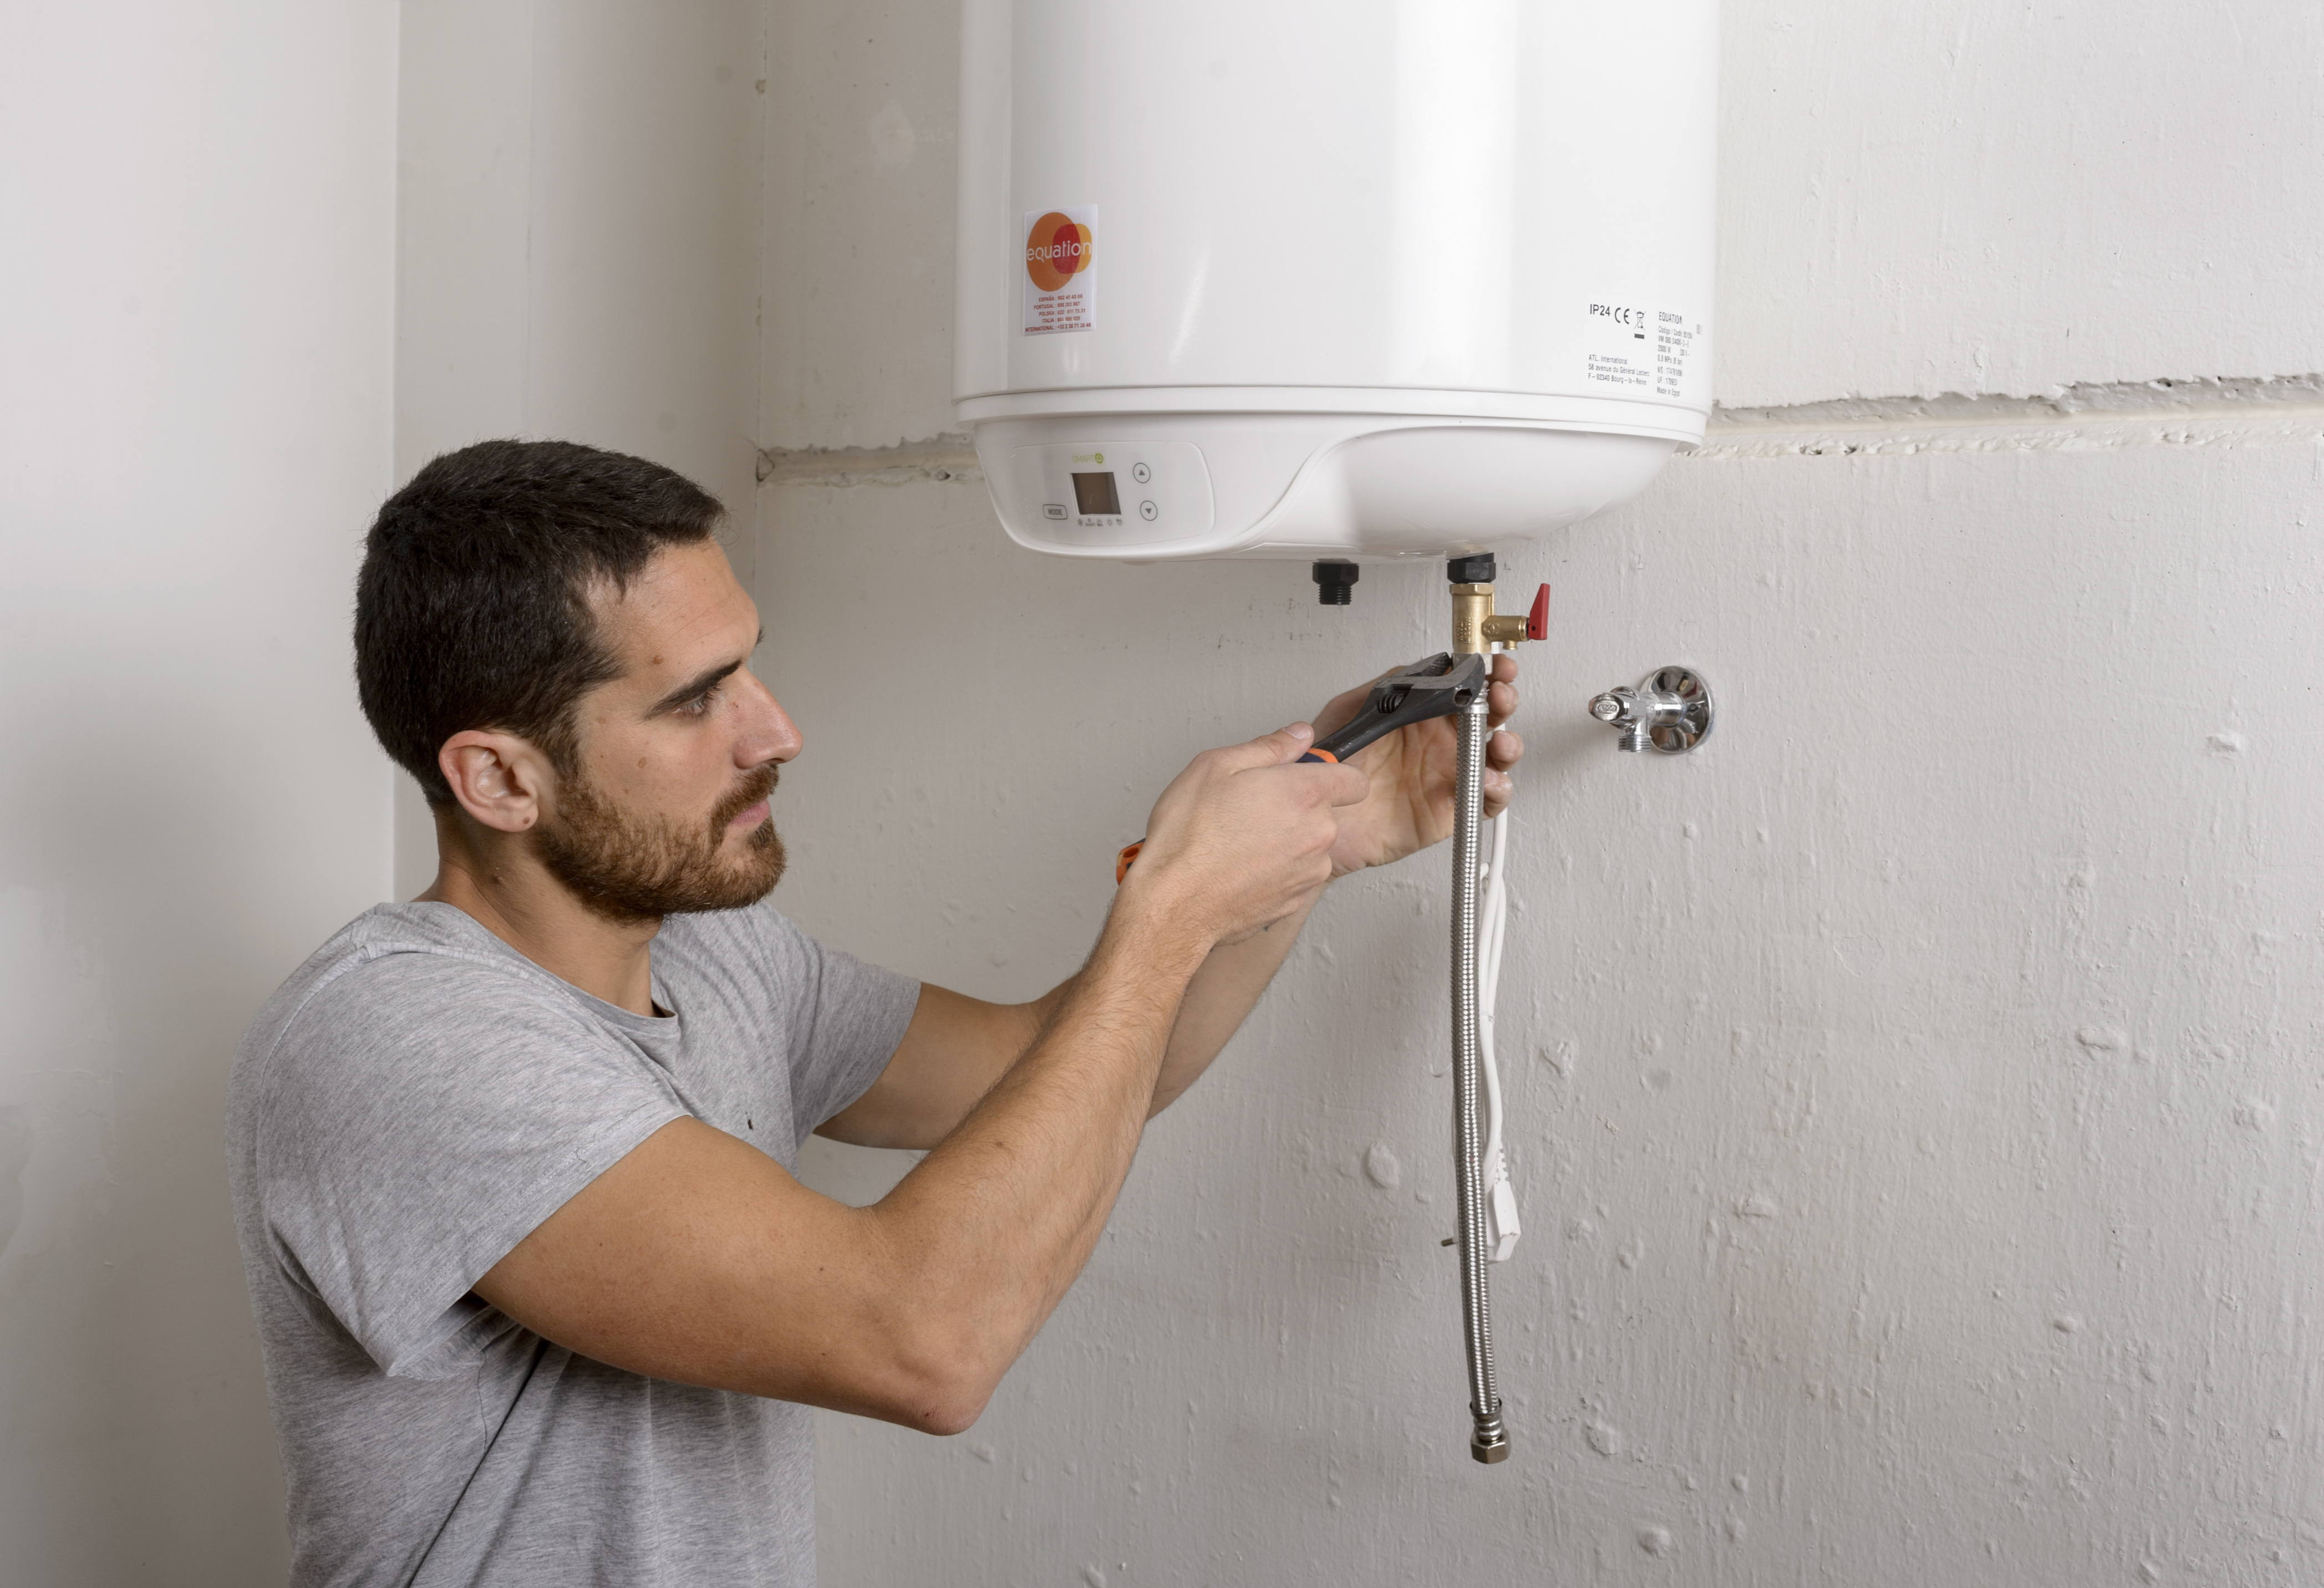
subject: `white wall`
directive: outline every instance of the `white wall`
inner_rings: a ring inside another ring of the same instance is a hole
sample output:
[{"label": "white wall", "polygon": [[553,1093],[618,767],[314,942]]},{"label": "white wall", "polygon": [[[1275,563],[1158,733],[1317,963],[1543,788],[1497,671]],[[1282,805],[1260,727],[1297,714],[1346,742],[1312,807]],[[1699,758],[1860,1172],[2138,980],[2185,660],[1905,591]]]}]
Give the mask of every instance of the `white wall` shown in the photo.
[{"label": "white wall", "polygon": [[957,6],[922,0],[770,0],[766,199],[769,231],[763,282],[762,446],[778,448],[880,447],[951,431],[952,232],[956,141]]},{"label": "white wall", "polygon": [[2060,385],[2203,375],[2280,376],[2324,369],[2324,319],[2313,295],[2317,187],[2324,170],[2314,111],[2324,53],[2324,10],[2302,5],[2182,5],[2165,0],[1941,0],[1920,5],[1848,5],[1840,0],[1737,0],[1725,8],[1719,394],[1730,406],[1943,392],[2031,394]]},{"label": "white wall", "polygon": [[[2324,1576],[2324,838],[2311,815],[2324,765],[2310,674],[2324,652],[2324,414],[2313,383],[2227,385],[2324,369],[2319,23],[2311,9],[1945,4],[1892,15],[1835,0],[1738,0],[1727,12],[1720,392],[1738,415],[1635,505],[1506,561],[1508,584],[1557,583],[1554,639],[1527,651],[1529,737],[1503,1027],[1526,1241],[1496,1278],[1517,1455],[1489,1472],[1468,1461],[1449,1230],[1441,857],[1342,887],[1214,1076],[1157,1124],[1092,1268],[973,1431],[948,1442],[825,1417],[820,1544],[829,1585],[1495,1581],[1895,1584],[2313,1582]],[[1320,611],[1297,565],[1081,568],[1014,550],[943,446],[832,462],[800,450],[927,440],[952,425],[945,396],[953,5],[774,8],[765,439],[787,454],[759,496],[766,674],[807,738],[784,784],[788,909],[841,944],[979,994],[1024,997],[1071,969],[1107,908],[1111,854],[1186,753],[1304,714],[1331,689],[1441,642],[1442,586],[1420,569],[1369,576],[1350,611]],[[1724,711],[1711,744],[1686,761],[1623,758],[1580,710],[1590,693],[1679,659],[1707,671]],[[904,1166],[818,1143],[809,1173],[866,1198]],[[995,682],[1028,667],[1057,684],[1040,695]],[[1375,1145],[1400,1166],[1388,1186],[1361,1169]]]},{"label": "white wall", "polygon": [[267,992],[337,926],[383,896],[423,886],[433,852],[416,794],[377,751],[354,702],[347,626],[362,531],[391,486],[436,451],[488,434],[568,435],[663,458],[747,511],[756,461],[762,24],[753,0],[667,6],[24,5],[0,23],[0,530],[11,566],[1,584],[0,988],[13,1011],[0,1046],[0,1581],[49,1585],[266,1583],[285,1569],[280,1476],[224,1182],[221,1099],[234,1045]]},{"label": "white wall", "polygon": [[361,533],[389,480],[395,10],[391,4],[80,2],[10,5],[0,20],[0,1579],[43,1587],[279,1582],[286,1556],[273,1440],[226,1196],[222,1139],[224,1080],[243,1027],[280,978],[388,885],[390,780],[354,704],[346,623]]}]

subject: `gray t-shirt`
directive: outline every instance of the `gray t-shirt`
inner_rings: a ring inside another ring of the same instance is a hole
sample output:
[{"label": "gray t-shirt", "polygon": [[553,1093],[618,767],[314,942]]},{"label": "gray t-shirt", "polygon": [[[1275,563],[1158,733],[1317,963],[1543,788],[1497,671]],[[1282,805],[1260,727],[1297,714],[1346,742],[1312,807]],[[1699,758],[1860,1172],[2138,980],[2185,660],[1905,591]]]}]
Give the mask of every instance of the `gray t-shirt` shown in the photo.
[{"label": "gray t-shirt", "polygon": [[456,908],[427,903],[376,907],[337,935],[286,982],[254,1023],[233,1067],[227,1131],[232,1194],[283,1462],[296,1588],[358,1584],[807,1588],[814,1583],[811,1417],[804,1407],[622,1372],[548,1343],[470,1294],[471,1285],[559,1206],[664,1123],[688,1114],[758,1146],[789,1170],[804,1136],[866,1091],[895,1050],[915,1008],[918,983],[821,946],[768,907],[669,919],[652,947],[654,1001],[668,1017],[642,1018],[594,998],[525,959]]}]

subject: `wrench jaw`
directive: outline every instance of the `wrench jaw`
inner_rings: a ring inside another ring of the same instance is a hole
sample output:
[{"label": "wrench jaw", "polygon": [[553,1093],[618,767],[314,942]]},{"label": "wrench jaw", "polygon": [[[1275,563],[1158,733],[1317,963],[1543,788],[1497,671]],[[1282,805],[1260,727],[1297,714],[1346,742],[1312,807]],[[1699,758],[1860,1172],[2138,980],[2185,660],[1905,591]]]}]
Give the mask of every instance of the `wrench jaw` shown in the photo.
[{"label": "wrench jaw", "polygon": [[1344,761],[1384,735],[1407,725],[1459,712],[1480,697],[1487,684],[1488,658],[1480,654],[1454,655],[1442,652],[1383,677],[1374,684],[1365,705],[1350,723],[1318,741],[1303,759]]}]

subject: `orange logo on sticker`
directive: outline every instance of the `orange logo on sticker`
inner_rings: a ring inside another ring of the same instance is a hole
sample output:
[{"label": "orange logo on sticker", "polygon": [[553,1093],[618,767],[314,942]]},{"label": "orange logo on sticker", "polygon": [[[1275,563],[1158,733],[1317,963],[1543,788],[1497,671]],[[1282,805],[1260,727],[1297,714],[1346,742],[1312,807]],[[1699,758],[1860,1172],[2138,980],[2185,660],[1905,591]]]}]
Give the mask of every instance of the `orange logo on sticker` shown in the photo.
[{"label": "orange logo on sticker", "polygon": [[1089,270],[1093,260],[1093,239],[1090,228],[1056,211],[1042,215],[1028,233],[1025,263],[1030,280],[1040,291],[1053,292],[1064,288],[1074,275]]}]

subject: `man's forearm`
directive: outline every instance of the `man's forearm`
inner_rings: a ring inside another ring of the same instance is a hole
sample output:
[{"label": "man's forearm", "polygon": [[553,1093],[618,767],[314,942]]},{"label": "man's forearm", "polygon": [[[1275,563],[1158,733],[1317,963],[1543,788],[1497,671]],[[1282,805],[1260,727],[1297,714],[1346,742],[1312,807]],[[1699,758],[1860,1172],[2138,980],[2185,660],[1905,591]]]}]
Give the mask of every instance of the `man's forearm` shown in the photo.
[{"label": "man's forearm", "polygon": [[1056,1005],[1038,1039],[967,1116],[873,1211],[880,1228],[918,1292],[915,1312],[943,1322],[940,1351],[962,1354],[941,1375],[947,1381],[989,1389],[1041,1325],[1088,1258],[1125,1178],[1162,1069],[1176,1011],[1201,965],[1200,949],[1164,926],[1133,920],[1111,922],[1084,971],[1052,995]]},{"label": "man's forearm", "polygon": [[[1174,1022],[1151,1101],[1149,1117],[1173,1103],[1202,1076],[1249,1015],[1293,947],[1316,901],[1312,900],[1288,918],[1240,943],[1213,949],[1189,981]],[[1045,1029],[1073,992],[1085,971],[1018,1008]]]},{"label": "man's forearm", "polygon": [[[816,1128],[823,1136],[863,1146],[932,1149],[1028,1053],[1035,1039],[1053,1022],[1085,974],[1087,967],[1045,993],[1019,1005],[991,1004],[932,985],[925,986],[908,1034],[878,1084],[847,1110]],[[1196,1080],[1242,1022],[1286,957],[1312,908],[1312,904],[1239,944],[1214,949],[1190,981],[1173,1029],[1150,1107],[1158,1113]]]},{"label": "man's forearm", "polygon": [[1149,1108],[1158,1114],[1197,1080],[1249,1015],[1285,960],[1321,893],[1291,915],[1242,942],[1213,949],[1190,982],[1170,1036]]}]

